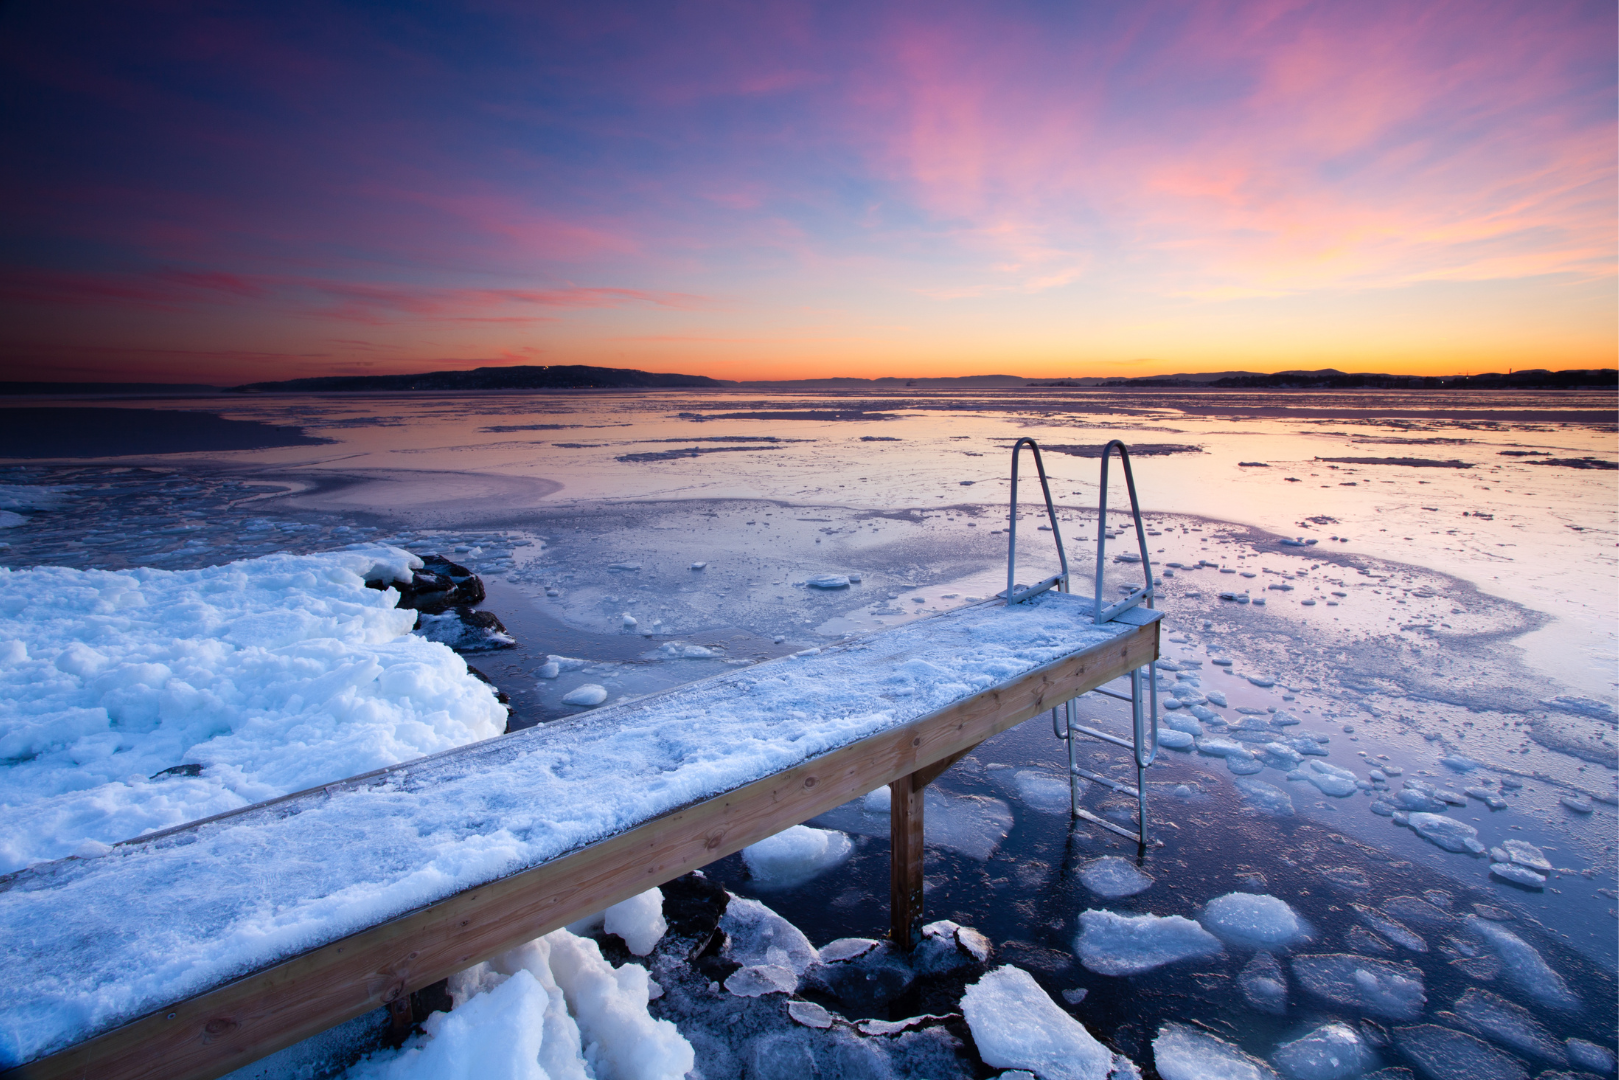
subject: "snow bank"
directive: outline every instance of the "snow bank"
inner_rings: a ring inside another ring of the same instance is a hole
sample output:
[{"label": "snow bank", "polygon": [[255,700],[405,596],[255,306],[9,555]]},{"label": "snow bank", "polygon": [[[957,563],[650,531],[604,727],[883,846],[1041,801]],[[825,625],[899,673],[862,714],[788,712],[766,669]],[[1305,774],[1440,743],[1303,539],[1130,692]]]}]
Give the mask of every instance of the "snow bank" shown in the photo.
[{"label": "snow bank", "polygon": [[[1094,625],[1080,600],[1054,592],[1012,608],[988,604],[964,608],[804,657],[783,658],[686,686],[396,767],[375,777],[333,785],[289,815],[276,807],[258,807],[87,861],[55,865],[49,875],[0,893],[0,977],[34,990],[8,1008],[8,1026],[0,1034],[0,1063],[22,1062],[209,987],[438,900],[551,860],[698,800],[711,798],[868,736],[888,731],[1056,660],[1135,631],[1129,624]],[[442,646],[410,641],[372,648],[425,650],[459,665]],[[356,594],[354,612],[369,611]]]},{"label": "snow bank", "polygon": [[628,963],[616,970],[603,958],[595,942],[560,929],[451,978],[452,1012],[432,1014],[424,1024],[425,1034],[398,1051],[377,1054],[347,1072],[348,1080],[585,1080],[679,1080],[696,1064],[693,1049],[671,1022],[652,1018],[647,1008],[651,986],[646,968]]},{"label": "snow bank", "polygon": [[416,613],[394,609],[395,593],[366,588],[364,582],[408,579],[415,556],[384,546],[308,556],[276,555],[193,571],[0,570],[0,788],[0,874],[74,853],[94,854],[117,842],[500,734],[506,712],[450,649],[409,635]]}]

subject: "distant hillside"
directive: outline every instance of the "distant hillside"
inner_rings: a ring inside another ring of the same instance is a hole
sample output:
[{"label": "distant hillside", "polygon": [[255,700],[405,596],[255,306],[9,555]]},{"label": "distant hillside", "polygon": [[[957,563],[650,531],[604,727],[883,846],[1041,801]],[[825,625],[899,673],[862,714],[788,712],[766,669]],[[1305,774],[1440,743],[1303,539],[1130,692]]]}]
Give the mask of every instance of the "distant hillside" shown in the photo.
[{"label": "distant hillside", "polygon": [[1496,373],[1441,377],[1422,377],[1381,374],[1352,374],[1330,369],[1313,371],[1288,371],[1265,375],[1245,375],[1222,378],[1209,384],[1218,388],[1261,389],[1559,389],[1619,387],[1619,369],[1582,369],[1553,372],[1546,369],[1519,370],[1506,374]]},{"label": "distant hillside", "polygon": [[638,370],[568,365],[485,367],[462,371],[444,371],[407,375],[333,376],[247,384],[232,389],[243,393],[278,392],[430,391],[570,389],[685,388],[735,386],[731,383],[702,376],[645,372]]},{"label": "distant hillside", "polygon": [[1030,384],[1025,377],[1010,375],[978,375],[955,377],[921,377],[913,378],[893,377],[871,378],[843,377],[797,380],[753,381],[737,384],[749,388],[802,389],[826,388],[833,389],[890,389],[895,388],[950,389],[1018,388]]}]

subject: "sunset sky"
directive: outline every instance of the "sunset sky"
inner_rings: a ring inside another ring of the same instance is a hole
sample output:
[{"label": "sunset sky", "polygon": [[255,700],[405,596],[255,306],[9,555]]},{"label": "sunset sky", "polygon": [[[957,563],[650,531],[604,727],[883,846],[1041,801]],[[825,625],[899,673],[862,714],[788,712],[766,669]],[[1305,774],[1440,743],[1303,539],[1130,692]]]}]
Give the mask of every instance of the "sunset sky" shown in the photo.
[{"label": "sunset sky", "polygon": [[1136,376],[1180,371],[1314,368],[1423,373],[1608,366],[1616,363],[1616,18],[1612,0],[1247,2],[529,4],[525,3],[110,3],[10,0],[0,13],[0,379],[241,381],[514,364],[586,363],[742,379],[904,375]]}]

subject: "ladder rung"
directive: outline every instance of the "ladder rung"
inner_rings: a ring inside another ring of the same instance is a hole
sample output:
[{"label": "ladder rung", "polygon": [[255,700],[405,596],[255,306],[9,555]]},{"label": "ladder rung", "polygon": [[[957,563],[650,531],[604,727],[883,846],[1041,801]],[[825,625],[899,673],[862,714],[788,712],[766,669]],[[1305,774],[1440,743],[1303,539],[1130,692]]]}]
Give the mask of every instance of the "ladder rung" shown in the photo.
[{"label": "ladder rung", "polygon": [[1135,743],[1087,726],[1070,723],[1069,729],[1107,742],[1125,749],[1136,750]]},{"label": "ladder rung", "polygon": [[1124,794],[1138,798],[1142,797],[1138,788],[1129,786],[1097,773],[1089,771],[1076,765],[1071,767],[1073,773],[1102,784]]},{"label": "ladder rung", "polygon": [[1121,694],[1112,691],[1096,688],[1092,692],[1127,702],[1133,702],[1133,696]]},{"label": "ladder rung", "polygon": [[1103,818],[1083,808],[1076,808],[1074,812],[1076,816],[1114,832],[1126,838],[1142,843],[1141,835],[1137,832],[1133,832]]}]

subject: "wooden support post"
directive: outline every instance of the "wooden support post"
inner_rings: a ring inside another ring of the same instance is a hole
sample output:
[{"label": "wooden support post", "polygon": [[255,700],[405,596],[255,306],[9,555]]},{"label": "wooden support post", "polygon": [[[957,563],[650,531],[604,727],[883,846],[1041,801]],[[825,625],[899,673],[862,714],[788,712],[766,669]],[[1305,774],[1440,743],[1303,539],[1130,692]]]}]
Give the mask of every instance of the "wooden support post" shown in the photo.
[{"label": "wooden support post", "polygon": [[889,784],[891,808],[891,935],[896,946],[903,951],[909,951],[919,943],[923,916],[924,832],[924,802],[925,782],[919,784],[917,774],[913,773],[901,777]]}]

